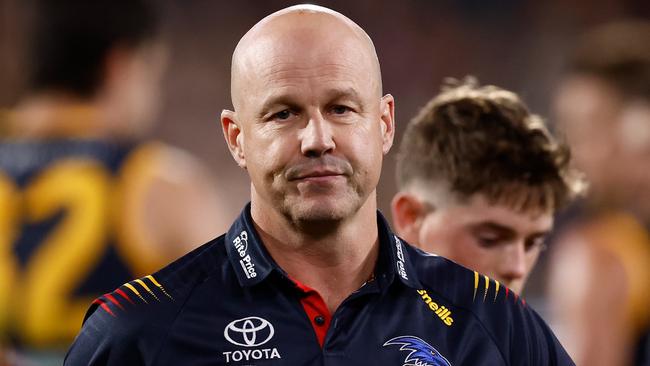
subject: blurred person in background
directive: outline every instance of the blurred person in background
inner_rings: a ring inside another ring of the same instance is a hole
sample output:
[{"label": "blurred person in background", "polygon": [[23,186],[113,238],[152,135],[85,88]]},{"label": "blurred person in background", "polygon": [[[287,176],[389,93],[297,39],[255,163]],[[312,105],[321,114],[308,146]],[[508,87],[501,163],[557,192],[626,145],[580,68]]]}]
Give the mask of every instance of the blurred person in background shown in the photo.
[{"label": "blurred person in background", "polygon": [[554,214],[582,191],[584,184],[579,174],[569,168],[570,153],[567,146],[558,142],[550,133],[540,117],[531,113],[515,93],[493,86],[479,86],[475,80],[468,78],[463,83],[454,82],[443,87],[442,92],[430,101],[408,125],[399,150],[397,169],[398,192],[392,200],[392,214],[397,233],[409,242],[428,252],[446,257],[469,268],[491,277],[518,293],[522,291],[528,277],[545,245],[544,240],[553,227]]},{"label": "blurred person in background", "polygon": [[132,279],[153,271],[192,248],[208,240],[225,227],[211,178],[197,161],[186,153],[157,142],[143,140],[157,111],[167,51],[161,36],[158,10],[145,0],[104,0],[100,1],[63,0],[33,2],[34,25],[30,41],[28,89],[16,107],[0,115],[0,342],[7,351],[5,363],[20,365],[61,364],[64,353],[81,326],[84,313],[94,298]]},{"label": "blurred person in background", "polygon": [[650,223],[650,22],[618,22],[595,28],[581,38],[569,62],[567,73],[559,85],[554,105],[559,126],[573,146],[577,166],[584,170],[590,182],[590,193],[579,209],[565,224],[551,257],[549,290],[555,326],[578,365],[650,365],[650,239],[648,230]]}]

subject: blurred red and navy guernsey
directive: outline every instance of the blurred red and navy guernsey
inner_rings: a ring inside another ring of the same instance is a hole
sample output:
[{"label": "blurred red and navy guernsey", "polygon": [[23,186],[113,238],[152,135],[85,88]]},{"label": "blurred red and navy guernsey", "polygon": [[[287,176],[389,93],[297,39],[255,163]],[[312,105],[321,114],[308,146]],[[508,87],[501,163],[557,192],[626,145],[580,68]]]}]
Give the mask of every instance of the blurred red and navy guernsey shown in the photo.
[{"label": "blurred red and navy guernsey", "polygon": [[521,298],[497,282],[443,258],[425,253],[407,244],[392,233],[384,218],[378,213],[380,251],[374,277],[346,299],[334,314],[330,314],[318,292],[292,280],[267,253],[254,228],[248,205],[226,234],[200,247],[155,274],[130,282],[96,300],[89,310],[82,329],[68,353],[64,365],[180,365],[422,365],[441,366],[454,365],[574,365],[547,325]]}]

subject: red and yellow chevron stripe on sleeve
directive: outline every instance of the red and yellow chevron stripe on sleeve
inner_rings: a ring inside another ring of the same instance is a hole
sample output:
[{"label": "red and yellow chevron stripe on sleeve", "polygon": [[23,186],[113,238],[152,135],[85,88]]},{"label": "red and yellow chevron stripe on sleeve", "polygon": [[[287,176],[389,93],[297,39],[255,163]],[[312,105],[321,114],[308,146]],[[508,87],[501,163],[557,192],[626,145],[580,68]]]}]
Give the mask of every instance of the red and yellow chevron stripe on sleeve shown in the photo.
[{"label": "red and yellow chevron stripe on sleeve", "polygon": [[[473,296],[471,301],[476,301],[476,296],[479,291],[483,291],[482,297],[484,303],[487,299],[491,287],[494,288],[493,303],[496,303],[500,291],[503,287],[504,299],[508,300],[511,293],[515,304],[520,300],[522,305],[526,307],[526,303],[524,299],[519,297],[516,293],[511,291],[508,287],[501,285],[499,281],[491,279],[487,276],[479,274],[478,272],[474,271]],[[492,282],[495,285],[491,286]]]},{"label": "red and yellow chevron stripe on sleeve", "polygon": [[172,300],[174,299],[152,275],[147,276],[128,282],[121,286],[113,292],[105,294],[96,299],[93,304],[98,306],[111,315],[115,317],[116,313],[115,308],[110,308],[113,306],[123,311],[127,311],[125,305],[135,306],[139,303],[149,304],[152,299],[160,303],[160,294]]}]

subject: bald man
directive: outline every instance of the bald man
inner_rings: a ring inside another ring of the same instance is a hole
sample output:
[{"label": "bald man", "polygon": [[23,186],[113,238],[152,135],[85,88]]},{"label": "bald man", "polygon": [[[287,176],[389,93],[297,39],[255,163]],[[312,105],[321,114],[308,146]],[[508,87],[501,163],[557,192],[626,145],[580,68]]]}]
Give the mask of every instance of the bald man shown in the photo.
[{"label": "bald man", "polygon": [[194,251],[154,275],[135,280],[96,300],[75,343],[69,352],[65,365],[438,365],[573,365],[544,323],[524,303],[497,282],[440,258],[416,250],[394,235],[377,209],[376,193],[383,157],[391,149],[394,133],[394,100],[390,94],[382,95],[379,65],[372,42],[363,30],[343,15],[318,6],[295,6],[277,12],[260,21],[242,39],[233,54],[232,79],[233,110],[223,111],[221,121],[225,137],[237,164],[248,171],[251,181],[251,201],[227,233]]}]

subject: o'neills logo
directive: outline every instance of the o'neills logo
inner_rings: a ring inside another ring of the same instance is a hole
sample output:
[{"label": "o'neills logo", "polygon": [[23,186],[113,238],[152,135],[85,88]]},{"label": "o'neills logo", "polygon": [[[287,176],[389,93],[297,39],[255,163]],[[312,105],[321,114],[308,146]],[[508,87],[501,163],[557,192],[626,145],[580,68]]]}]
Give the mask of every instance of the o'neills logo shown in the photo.
[{"label": "o'neills logo", "polygon": [[428,294],[426,290],[422,289],[421,290],[417,290],[417,292],[421,297],[424,302],[428,305],[429,309],[435,313],[435,315],[439,317],[447,326],[451,326],[454,320],[451,316],[452,312],[447,308],[433,301],[433,300]]},{"label": "o'neills logo", "polygon": [[402,244],[398,237],[394,235],[395,241],[396,250],[398,261],[397,259],[396,265],[398,273],[404,280],[408,280],[408,277],[405,268],[405,260],[403,252]]},{"label": "o'neills logo", "polygon": [[249,254],[247,254],[248,242],[248,233],[244,230],[233,240],[233,244],[239,255],[242,259],[239,261],[245,274],[248,279],[253,278],[257,276],[255,269],[255,266]]}]

